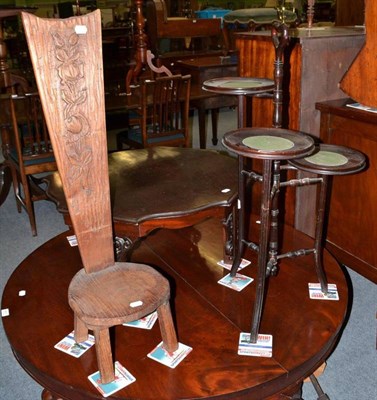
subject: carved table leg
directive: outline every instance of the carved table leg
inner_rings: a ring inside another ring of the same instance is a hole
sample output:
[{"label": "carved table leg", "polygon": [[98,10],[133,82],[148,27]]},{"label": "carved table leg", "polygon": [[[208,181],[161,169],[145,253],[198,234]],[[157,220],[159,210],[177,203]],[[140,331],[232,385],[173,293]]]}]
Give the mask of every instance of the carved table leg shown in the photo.
[{"label": "carved table leg", "polygon": [[131,238],[125,237],[120,237],[116,236],[114,241],[116,257],[117,261],[124,261],[124,260],[129,258],[130,254],[131,251],[135,243],[133,242]]},{"label": "carved table leg", "polygon": [[235,224],[237,220],[237,214],[236,207],[233,207],[231,212],[224,218],[223,223],[223,241],[224,245],[223,254],[223,259],[224,263],[230,264],[233,262],[235,246],[234,247],[235,233]]}]

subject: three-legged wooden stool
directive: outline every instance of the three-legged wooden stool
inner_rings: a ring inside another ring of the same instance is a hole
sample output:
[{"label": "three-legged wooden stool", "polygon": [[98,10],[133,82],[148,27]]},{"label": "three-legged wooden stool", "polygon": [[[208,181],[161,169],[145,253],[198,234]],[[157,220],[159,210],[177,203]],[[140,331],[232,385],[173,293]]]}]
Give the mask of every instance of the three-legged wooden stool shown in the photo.
[{"label": "three-legged wooden stool", "polygon": [[[280,161],[289,160],[303,157],[310,154],[314,149],[314,142],[311,137],[303,133],[284,129],[270,128],[244,128],[226,133],[223,138],[223,143],[226,148],[238,155],[239,161],[238,187],[239,193],[239,201],[238,226],[235,250],[235,255],[231,271],[231,276],[235,276],[240,263],[245,244],[258,252],[258,270],[256,296],[254,307],[250,341],[254,343],[257,341],[264,297],[267,261],[270,240],[272,203],[274,198],[278,194],[280,182]],[[245,188],[249,179],[262,182],[262,193],[260,213],[260,233],[258,245],[247,241],[245,237]],[[258,159],[263,160],[263,171],[261,175],[245,169],[245,158]]]},{"label": "three-legged wooden stool", "polygon": [[178,344],[174,325],[171,314],[169,301],[170,297],[170,288],[168,280],[153,268],[147,265],[127,262],[128,263],[118,263],[97,272],[87,274],[83,268],[74,276],[69,286],[68,295],[69,304],[74,312],[74,335],[76,342],[80,343],[88,340],[88,330],[92,330],[95,337],[95,346],[100,374],[102,383],[107,383],[114,380],[114,361],[112,356],[109,329],[114,326],[137,320],[157,310],[160,329],[164,348],[168,353],[172,353],[178,348]]}]

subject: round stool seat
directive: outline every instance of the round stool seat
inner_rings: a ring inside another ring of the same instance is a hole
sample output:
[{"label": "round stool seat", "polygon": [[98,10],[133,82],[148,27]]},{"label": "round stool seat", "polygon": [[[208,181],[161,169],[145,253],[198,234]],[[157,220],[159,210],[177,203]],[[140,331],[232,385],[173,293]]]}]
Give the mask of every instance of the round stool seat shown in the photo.
[{"label": "round stool seat", "polygon": [[242,128],[226,133],[223,138],[223,145],[228,149],[236,154],[251,158],[277,160],[288,160],[303,157],[312,153],[315,147],[313,138],[301,132],[284,129],[272,128]]},{"label": "round stool seat", "polygon": [[317,146],[312,154],[306,157],[289,161],[290,164],[301,170],[322,175],[343,175],[355,173],[365,168],[366,162],[366,157],[361,152],[347,147],[328,144],[321,144]]},{"label": "round stool seat", "polygon": [[143,264],[117,262],[113,265],[102,270],[88,274],[83,268],[74,276],[70,284],[68,292],[69,303],[72,309],[85,324],[92,326],[111,326],[133,321],[141,318],[154,311],[162,304],[166,303],[171,295],[168,280],[153,268]]},{"label": "round stool seat", "polygon": [[274,90],[274,81],[269,79],[261,78],[237,77],[221,77],[219,78],[215,78],[204,81],[202,85],[203,90],[225,95],[253,95],[268,92]]}]

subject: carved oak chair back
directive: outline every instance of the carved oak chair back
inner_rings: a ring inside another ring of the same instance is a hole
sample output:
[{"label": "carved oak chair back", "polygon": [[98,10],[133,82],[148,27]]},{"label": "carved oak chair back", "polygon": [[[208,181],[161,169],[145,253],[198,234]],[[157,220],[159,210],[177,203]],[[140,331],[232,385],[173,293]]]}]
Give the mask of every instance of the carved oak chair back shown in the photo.
[{"label": "carved oak chair back", "polygon": [[164,347],[169,352],[176,351],[178,345],[169,305],[170,289],[168,280],[148,265],[115,262],[114,254],[108,168],[102,56],[101,15],[98,10],[92,13],[62,20],[40,18],[23,12],[22,18],[37,83],[45,114],[69,211],[84,267],[73,278],[68,289],[68,301],[74,313],[75,341],[80,342],[87,340],[89,330],[93,331],[95,337],[97,358],[102,384],[115,380],[109,331],[110,327],[142,318],[157,309]]}]

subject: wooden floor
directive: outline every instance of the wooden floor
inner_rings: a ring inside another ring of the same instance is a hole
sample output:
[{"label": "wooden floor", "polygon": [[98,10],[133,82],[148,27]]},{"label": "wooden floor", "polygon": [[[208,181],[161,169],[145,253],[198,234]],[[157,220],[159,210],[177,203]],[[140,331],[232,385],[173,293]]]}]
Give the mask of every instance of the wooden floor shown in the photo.
[{"label": "wooden floor", "polygon": [[[259,358],[237,355],[239,333],[249,331],[255,288],[254,282],[239,293],[216,283],[228,272],[217,265],[222,255],[221,225],[218,220],[211,219],[192,228],[177,230],[160,230],[150,235],[134,252],[132,260],[150,264],[167,276],[171,285],[171,300],[179,341],[194,349],[174,370],[148,359],[147,354],[161,341],[158,324],[150,331],[120,326],[116,328],[113,337],[115,359],[121,362],[136,378],[136,382],[109,398],[122,399],[174,400],[179,399],[286,399],[298,390],[302,380],[322,364],[335,344],[346,313],[348,293],[346,281],[338,264],[326,253],[325,266],[330,283],[337,283],[341,301],[315,301],[308,298],[308,282],[317,282],[311,255],[281,262],[278,276],[269,279],[267,299],[262,319],[261,333],[273,334],[273,358]],[[71,248],[63,234],[44,245],[25,260],[10,278],[3,295],[2,308],[10,308],[10,316],[3,319],[4,327],[16,357],[23,367],[46,389],[44,399],[69,399],[80,400],[101,398],[86,377],[97,370],[94,348],[78,359],[54,349],[54,345],[73,329],[73,317],[67,301],[67,287],[73,275],[81,266],[77,248]],[[304,247],[312,247],[312,240],[286,227],[284,234],[284,251]],[[241,273],[256,278],[255,255],[248,254],[247,258],[254,262]],[[28,296],[18,297],[19,290],[26,290]]]}]

